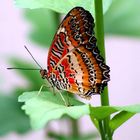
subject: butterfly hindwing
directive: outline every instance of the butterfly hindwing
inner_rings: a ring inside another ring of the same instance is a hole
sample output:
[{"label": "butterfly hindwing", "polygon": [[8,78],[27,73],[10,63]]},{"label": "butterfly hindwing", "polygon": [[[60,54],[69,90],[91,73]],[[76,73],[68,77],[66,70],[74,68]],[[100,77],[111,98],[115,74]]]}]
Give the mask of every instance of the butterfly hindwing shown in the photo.
[{"label": "butterfly hindwing", "polygon": [[56,88],[64,90],[80,95],[81,97],[88,98],[93,94],[97,94],[101,93],[102,90],[109,80],[109,67],[104,63],[104,59],[100,56],[99,51],[96,45],[96,39],[94,36],[94,30],[93,32],[94,25],[94,21],[92,16],[89,12],[84,9],[80,7],[76,7],[70,11],[66,16],[60,25],[60,26],[54,38],[54,40],[50,48],[48,56],[48,77],[52,76],[53,75],[55,79],[55,83],[53,84],[57,87]]}]

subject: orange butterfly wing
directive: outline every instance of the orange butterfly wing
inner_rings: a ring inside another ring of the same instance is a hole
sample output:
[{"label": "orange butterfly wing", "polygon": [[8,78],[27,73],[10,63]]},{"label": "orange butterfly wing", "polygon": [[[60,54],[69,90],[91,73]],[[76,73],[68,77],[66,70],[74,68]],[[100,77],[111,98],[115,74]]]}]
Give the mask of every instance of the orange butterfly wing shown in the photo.
[{"label": "orange butterfly wing", "polygon": [[109,67],[104,63],[104,59],[100,56],[99,51],[96,45],[96,39],[94,36],[93,27],[94,29],[94,21],[92,16],[89,12],[84,9],[80,7],[76,7],[70,11],[66,16],[62,22],[54,38],[54,40],[49,51],[48,60],[48,77],[52,76],[52,74],[55,78],[54,86],[56,86],[56,88],[65,90],[79,95],[84,98],[89,98],[94,94],[99,94],[107,84],[109,80]]}]

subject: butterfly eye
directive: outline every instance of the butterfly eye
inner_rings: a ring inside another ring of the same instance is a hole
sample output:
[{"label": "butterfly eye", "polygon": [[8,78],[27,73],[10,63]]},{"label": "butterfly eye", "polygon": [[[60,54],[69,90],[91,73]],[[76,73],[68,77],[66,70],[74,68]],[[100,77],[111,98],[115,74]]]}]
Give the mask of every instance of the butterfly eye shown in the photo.
[{"label": "butterfly eye", "polygon": [[47,76],[47,70],[43,69],[45,70],[41,69],[40,72],[40,73],[42,77],[42,79],[45,79]]}]

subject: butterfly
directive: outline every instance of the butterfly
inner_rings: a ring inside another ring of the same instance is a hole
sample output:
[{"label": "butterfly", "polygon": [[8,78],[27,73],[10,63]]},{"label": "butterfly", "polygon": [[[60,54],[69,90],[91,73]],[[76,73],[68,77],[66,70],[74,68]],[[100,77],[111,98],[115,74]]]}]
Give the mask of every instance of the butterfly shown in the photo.
[{"label": "butterfly", "polygon": [[45,69],[41,69],[40,71],[41,77],[47,79],[47,80],[52,86],[59,90],[64,90],[68,92],[73,93],[80,96],[81,97],[86,99],[90,99],[92,95],[96,94],[100,94],[110,79],[110,77],[109,73],[110,69],[104,62],[104,60],[100,53],[96,43],[97,41],[94,35],[95,35],[93,29],[95,25],[94,20],[90,12],[81,7],[75,7],[66,15],[59,27],[55,35],[51,46],[49,50],[47,64],[47,70]]}]

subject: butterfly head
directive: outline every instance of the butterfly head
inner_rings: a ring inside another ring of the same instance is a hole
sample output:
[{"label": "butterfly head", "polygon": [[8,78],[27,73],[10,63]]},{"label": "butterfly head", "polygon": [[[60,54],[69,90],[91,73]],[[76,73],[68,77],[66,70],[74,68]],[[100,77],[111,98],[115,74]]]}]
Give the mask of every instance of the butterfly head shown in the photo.
[{"label": "butterfly head", "polygon": [[48,75],[48,71],[45,69],[41,69],[40,72],[41,76],[43,79],[47,79],[47,80],[52,86],[53,88],[55,86],[56,88],[57,84],[57,80],[55,74],[51,73],[52,74]]},{"label": "butterfly head", "polygon": [[45,69],[41,69],[40,72],[42,79],[48,79],[47,70]]}]

